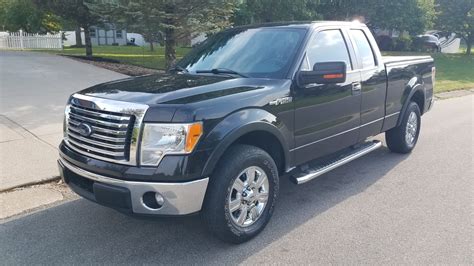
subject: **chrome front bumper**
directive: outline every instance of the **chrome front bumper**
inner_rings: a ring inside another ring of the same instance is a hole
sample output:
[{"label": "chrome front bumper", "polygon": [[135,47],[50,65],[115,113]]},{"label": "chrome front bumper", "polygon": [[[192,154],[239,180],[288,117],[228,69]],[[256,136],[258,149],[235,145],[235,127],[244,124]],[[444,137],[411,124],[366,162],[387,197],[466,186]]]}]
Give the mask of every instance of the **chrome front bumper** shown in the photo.
[{"label": "chrome front bumper", "polygon": [[[189,182],[177,183],[165,183],[139,182],[127,181],[115,179],[90,172],[73,165],[60,157],[58,161],[59,166],[68,170],[84,178],[100,183],[127,189],[130,191],[130,196],[132,212],[136,214],[159,215],[184,215],[194,213],[201,210],[209,179],[207,178]],[[154,209],[147,207],[143,201],[143,195],[148,192],[152,192],[159,193],[164,199],[164,203],[160,208]]]}]

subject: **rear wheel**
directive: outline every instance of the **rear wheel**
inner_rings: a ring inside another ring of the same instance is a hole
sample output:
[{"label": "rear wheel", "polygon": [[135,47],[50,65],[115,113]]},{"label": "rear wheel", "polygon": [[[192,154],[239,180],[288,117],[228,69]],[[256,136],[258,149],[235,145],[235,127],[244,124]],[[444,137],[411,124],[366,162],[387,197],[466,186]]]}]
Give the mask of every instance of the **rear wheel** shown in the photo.
[{"label": "rear wheel", "polygon": [[388,148],[393,152],[402,153],[407,153],[411,152],[416,145],[419,136],[421,123],[421,114],[418,106],[415,102],[410,102],[402,120],[401,124],[397,127],[387,131],[385,136]]},{"label": "rear wheel", "polygon": [[219,238],[225,241],[233,243],[241,243],[249,240],[255,236],[263,230],[272,215],[279,188],[279,181],[277,168],[271,156],[263,150],[253,146],[245,145],[235,145],[227,152],[219,163],[211,178],[202,215],[206,224],[211,232]]}]

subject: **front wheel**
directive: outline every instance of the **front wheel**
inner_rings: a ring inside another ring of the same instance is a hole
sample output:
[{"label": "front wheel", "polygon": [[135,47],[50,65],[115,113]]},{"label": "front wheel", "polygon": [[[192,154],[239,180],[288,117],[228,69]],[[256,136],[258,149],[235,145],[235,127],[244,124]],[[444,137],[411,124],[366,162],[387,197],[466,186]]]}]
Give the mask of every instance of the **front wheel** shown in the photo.
[{"label": "front wheel", "polygon": [[227,152],[219,163],[211,178],[205,201],[202,215],[206,224],[211,232],[219,238],[227,242],[236,243],[241,243],[249,240],[261,232],[269,221],[272,215],[279,188],[279,181],[277,168],[271,156],[262,149],[247,145],[235,145]]},{"label": "front wheel", "polygon": [[421,123],[421,115],[420,110],[417,104],[413,102],[410,102],[402,120],[401,124],[397,127],[387,131],[385,136],[388,148],[392,151],[398,153],[404,154],[409,153],[413,150],[417,143],[420,131]]}]

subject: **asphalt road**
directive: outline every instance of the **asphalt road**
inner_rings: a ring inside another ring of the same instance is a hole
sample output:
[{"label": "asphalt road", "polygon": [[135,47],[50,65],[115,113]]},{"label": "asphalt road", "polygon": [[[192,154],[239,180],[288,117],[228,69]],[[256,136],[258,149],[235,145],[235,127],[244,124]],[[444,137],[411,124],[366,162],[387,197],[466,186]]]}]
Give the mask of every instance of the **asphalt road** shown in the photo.
[{"label": "asphalt road", "polygon": [[385,147],[302,186],[296,186],[283,179],[280,197],[273,218],[264,232],[252,241],[238,246],[222,243],[207,234],[198,217],[174,219],[142,220],[128,217],[84,200],[78,200],[10,221],[0,226],[0,255],[2,264],[82,264],[93,263],[116,264],[120,263],[135,264],[149,263],[168,264],[257,264],[264,263],[293,264],[429,264],[433,263],[454,264],[474,264],[473,217],[474,174],[473,169],[473,115],[474,96],[437,101],[433,111],[423,117],[421,138],[415,151],[410,155],[391,154]]},{"label": "asphalt road", "polygon": [[58,156],[57,148],[63,136],[63,127],[64,107],[69,96],[73,93],[99,83],[127,77],[121,74],[61,56],[36,52],[8,51],[0,51],[0,191],[27,184],[45,181],[57,177],[58,173],[57,167],[55,162]]},{"label": "asphalt road", "polygon": [[56,133],[62,131],[63,110],[68,97],[73,93],[96,84],[127,77],[128,76],[63,57],[45,53],[12,51],[0,51],[0,114],[5,116],[14,121],[33,133],[39,136]]}]

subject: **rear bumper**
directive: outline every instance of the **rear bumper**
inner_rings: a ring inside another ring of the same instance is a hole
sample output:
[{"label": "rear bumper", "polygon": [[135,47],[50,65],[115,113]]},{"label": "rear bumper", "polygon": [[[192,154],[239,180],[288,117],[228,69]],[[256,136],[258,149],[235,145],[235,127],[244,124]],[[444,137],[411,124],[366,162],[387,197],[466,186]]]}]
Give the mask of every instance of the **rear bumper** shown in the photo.
[{"label": "rear bumper", "polygon": [[[72,190],[83,197],[103,205],[128,213],[146,215],[161,215],[170,216],[191,214],[201,210],[209,179],[205,178],[188,182],[174,183],[143,182],[119,180],[91,172],[78,167],[62,158],[58,160],[59,171],[64,181],[70,186]],[[143,195],[148,192],[156,193],[162,196],[164,201],[157,208],[156,206],[150,207],[144,201]]]}]

